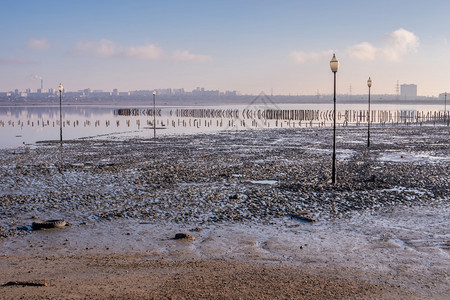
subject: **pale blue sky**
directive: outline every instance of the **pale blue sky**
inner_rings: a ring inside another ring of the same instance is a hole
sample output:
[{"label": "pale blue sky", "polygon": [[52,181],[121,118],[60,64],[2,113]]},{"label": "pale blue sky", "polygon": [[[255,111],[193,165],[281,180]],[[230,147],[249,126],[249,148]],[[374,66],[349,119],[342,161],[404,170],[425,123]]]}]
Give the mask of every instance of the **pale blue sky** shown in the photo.
[{"label": "pale blue sky", "polygon": [[332,74],[329,68],[329,61],[334,51],[341,64],[338,74],[338,93],[348,94],[351,86],[353,94],[366,93],[366,80],[371,75],[373,82],[372,93],[394,93],[397,80],[401,83],[417,83],[419,95],[436,95],[450,88],[450,1],[441,0],[419,1],[358,1],[267,1],[263,0],[191,1],[45,1],[1,0],[0,7],[2,14],[0,21],[0,91],[31,88],[36,90],[40,85],[39,76],[44,77],[44,88],[57,87],[60,81],[69,91],[87,88],[109,90],[117,88],[121,91],[170,87],[192,89],[198,86],[208,89],[233,90],[255,94],[273,88],[274,94],[328,94],[332,92]]}]

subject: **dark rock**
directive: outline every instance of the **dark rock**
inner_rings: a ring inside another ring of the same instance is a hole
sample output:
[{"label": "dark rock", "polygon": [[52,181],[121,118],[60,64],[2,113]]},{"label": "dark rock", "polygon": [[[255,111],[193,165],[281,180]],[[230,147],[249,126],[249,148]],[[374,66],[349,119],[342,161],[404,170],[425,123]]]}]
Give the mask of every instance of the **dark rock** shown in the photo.
[{"label": "dark rock", "polygon": [[188,233],[177,233],[174,238],[174,239],[178,240],[176,239],[183,239],[194,240],[195,238],[194,236]]}]

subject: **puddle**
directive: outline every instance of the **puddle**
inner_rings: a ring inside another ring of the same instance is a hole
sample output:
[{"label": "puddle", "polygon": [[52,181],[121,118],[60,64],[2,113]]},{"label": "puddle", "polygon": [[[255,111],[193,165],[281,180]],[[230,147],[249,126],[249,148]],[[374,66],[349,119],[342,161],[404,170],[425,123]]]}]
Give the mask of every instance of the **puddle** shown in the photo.
[{"label": "puddle", "polygon": [[255,184],[271,185],[274,185],[278,183],[278,181],[274,180],[259,180],[257,181],[250,181],[250,183]]},{"label": "puddle", "polygon": [[446,161],[450,161],[450,157],[436,156],[432,154],[424,153],[420,153],[388,152],[384,152],[378,157],[378,161],[389,162],[400,162],[404,163],[408,162],[425,163],[437,163]]},{"label": "puddle", "polygon": [[[332,265],[361,272],[372,278],[384,278],[389,284],[402,285],[412,289],[420,290],[423,284],[433,283],[435,290],[444,294],[448,284],[446,275],[450,269],[449,206],[437,208],[415,208],[399,207],[385,212],[356,214],[351,219],[312,223],[298,222],[289,218],[274,219],[270,224],[249,223],[198,224],[148,223],[131,219],[119,219],[112,221],[99,221],[88,224],[74,224],[63,229],[34,231],[22,236],[0,239],[0,246],[4,255],[24,256],[41,255],[77,255],[101,253],[146,253],[153,259],[228,259],[248,261],[282,262],[300,266],[307,264],[317,269],[328,268]],[[188,233],[194,236],[196,240],[178,241],[173,239],[176,233]]]}]

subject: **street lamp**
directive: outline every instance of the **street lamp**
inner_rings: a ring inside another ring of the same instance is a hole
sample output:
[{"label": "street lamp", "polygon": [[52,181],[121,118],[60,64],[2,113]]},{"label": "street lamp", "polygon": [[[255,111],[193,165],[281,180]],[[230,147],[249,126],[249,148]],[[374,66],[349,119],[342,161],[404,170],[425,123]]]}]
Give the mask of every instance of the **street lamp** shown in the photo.
[{"label": "street lamp", "polygon": [[333,146],[332,167],[332,184],[336,184],[336,177],[337,179],[336,172],[336,72],[338,71],[339,63],[334,53],[333,56],[330,62],[330,68],[334,75],[334,99],[333,97],[334,104],[333,125]]},{"label": "street lamp", "polygon": [[58,87],[59,92],[60,96],[59,99],[60,97],[60,142],[62,145],[62,93],[63,87],[61,83],[60,83]]},{"label": "street lamp", "polygon": [[156,102],[155,100],[156,92],[154,89],[153,94],[153,101],[154,111],[153,109],[154,120],[153,124],[154,130],[154,138],[156,138]]},{"label": "street lamp", "polygon": [[447,92],[444,93],[445,98],[444,107],[444,122],[446,121],[447,117],[446,108],[446,104]]},{"label": "street lamp", "polygon": [[370,145],[370,124],[371,120],[370,113],[370,90],[372,85],[372,81],[370,77],[368,78],[367,84],[369,89],[368,98],[368,137],[367,146],[369,149]]}]

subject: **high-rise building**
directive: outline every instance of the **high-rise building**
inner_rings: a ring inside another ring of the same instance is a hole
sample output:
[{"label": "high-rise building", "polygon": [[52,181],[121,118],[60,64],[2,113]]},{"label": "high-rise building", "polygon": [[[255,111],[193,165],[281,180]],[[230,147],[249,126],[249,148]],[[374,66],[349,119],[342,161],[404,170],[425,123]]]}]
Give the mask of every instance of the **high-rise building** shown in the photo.
[{"label": "high-rise building", "polygon": [[400,87],[401,100],[416,100],[417,98],[417,85],[415,84],[402,84]]}]

